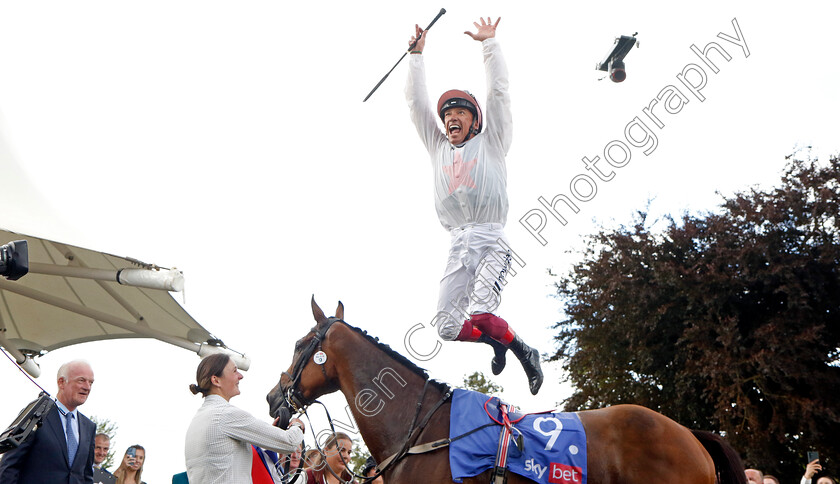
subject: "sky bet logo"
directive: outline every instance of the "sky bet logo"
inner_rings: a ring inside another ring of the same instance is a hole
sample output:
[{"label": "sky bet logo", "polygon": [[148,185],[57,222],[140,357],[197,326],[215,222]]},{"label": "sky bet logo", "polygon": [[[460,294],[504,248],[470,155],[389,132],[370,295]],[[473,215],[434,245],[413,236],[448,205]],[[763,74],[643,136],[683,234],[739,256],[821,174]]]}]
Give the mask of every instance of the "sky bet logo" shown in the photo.
[{"label": "sky bet logo", "polygon": [[552,484],[581,484],[581,470],[579,467],[569,466],[558,463],[550,463],[550,474],[548,477],[548,482]]},{"label": "sky bet logo", "polygon": [[525,461],[525,470],[534,472],[538,478],[540,482],[544,482],[543,477],[547,470],[551,470],[546,481],[551,484],[581,484],[581,467],[570,466],[558,463],[550,463],[550,467],[543,466],[535,462],[533,458]]}]

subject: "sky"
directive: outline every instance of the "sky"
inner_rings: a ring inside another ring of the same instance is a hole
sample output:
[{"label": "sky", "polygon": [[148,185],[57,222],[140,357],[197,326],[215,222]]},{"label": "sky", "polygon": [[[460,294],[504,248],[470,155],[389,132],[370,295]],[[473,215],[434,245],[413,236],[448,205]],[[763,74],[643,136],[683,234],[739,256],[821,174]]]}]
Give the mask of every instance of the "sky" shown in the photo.
[{"label": "sky", "polygon": [[[403,61],[366,103],[362,99],[403,54],[415,23],[426,26],[443,6],[447,10],[428,34],[425,56],[431,98],[451,88],[469,89],[482,101],[486,93],[480,45],[462,33],[482,16],[502,17],[497,33],[509,70],[514,127],[513,144],[507,158],[510,207],[506,231],[521,264],[506,286],[499,312],[525,340],[545,354],[554,352],[552,325],[563,318],[561,301],[553,297],[553,273],[566,274],[585,248],[585,235],[632,221],[636,211],[649,210],[653,218],[715,210],[724,194],[777,184],[788,155],[809,145],[821,159],[840,150],[837,81],[840,69],[830,56],[837,9],[816,1],[773,7],[765,2],[709,2],[684,8],[668,2],[541,3],[463,0],[453,4],[377,2],[56,1],[0,2],[0,228],[182,269],[186,278],[186,292],[173,295],[202,326],[253,361],[232,403],[268,421],[265,396],[291,361],[292,344],[312,327],[311,296],[331,315],[339,299],[346,305],[345,320],[368,331],[408,357],[403,338],[412,325],[425,325],[411,340],[418,353],[429,352],[437,337],[431,322],[449,243],[435,215],[428,158],[409,120],[403,93],[408,62]],[[188,392],[199,358],[185,350],[149,339],[82,343],[41,356],[39,385],[54,393],[56,369],[66,360],[86,358],[97,379],[83,413],[109,419],[119,426],[113,445],[119,455],[136,442],[148,449],[144,481],[166,482],[183,469],[184,433],[201,399]],[[545,410],[572,395],[558,362],[543,364],[547,379],[538,396],[530,396],[523,371],[514,359],[495,381],[503,387],[502,397],[524,409]],[[432,360],[416,362],[437,379],[457,386],[474,370],[489,376],[490,347],[447,342]],[[36,396],[39,390],[9,363],[0,362],[0,427]],[[626,57],[627,81],[615,85],[593,68],[611,49],[616,36],[637,33],[640,45]],[[559,194],[576,197],[579,213],[565,212],[565,227],[545,207]],[[336,420],[346,405],[341,394],[324,398]],[[716,72],[698,56],[713,41],[721,50],[706,53]],[[604,180],[583,163],[598,156]],[[314,416],[313,425],[324,428],[324,417]]]}]

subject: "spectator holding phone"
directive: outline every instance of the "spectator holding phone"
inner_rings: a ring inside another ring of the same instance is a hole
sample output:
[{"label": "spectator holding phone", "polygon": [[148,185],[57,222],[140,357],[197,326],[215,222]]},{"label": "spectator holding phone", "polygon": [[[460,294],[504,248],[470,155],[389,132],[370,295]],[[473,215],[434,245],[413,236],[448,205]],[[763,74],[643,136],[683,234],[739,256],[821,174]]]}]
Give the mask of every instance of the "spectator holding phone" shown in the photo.
[{"label": "spectator holding phone", "polygon": [[116,484],[143,484],[141,477],[145,460],[145,448],[139,445],[133,445],[127,449],[120,465],[114,473],[116,477]]},{"label": "spectator holding phone", "polygon": [[[809,461],[806,467],[806,471],[801,479],[800,484],[811,484],[814,476],[823,469],[819,461],[819,456],[817,452],[808,451],[808,458]],[[816,480],[816,484],[836,484],[836,481],[830,477],[823,475]]]},{"label": "spectator holding phone", "polygon": [[823,469],[819,462],[819,458],[812,460],[807,464],[805,472],[801,480],[800,484],[812,484],[812,479],[816,473]]}]

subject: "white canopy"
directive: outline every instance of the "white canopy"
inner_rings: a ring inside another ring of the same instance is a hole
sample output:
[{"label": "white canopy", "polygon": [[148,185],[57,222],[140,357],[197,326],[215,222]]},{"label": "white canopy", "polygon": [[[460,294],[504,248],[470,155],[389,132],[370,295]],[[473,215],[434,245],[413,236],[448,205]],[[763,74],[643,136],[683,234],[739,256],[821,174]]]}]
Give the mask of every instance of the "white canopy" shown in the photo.
[{"label": "white canopy", "polygon": [[[26,240],[28,244],[30,272],[14,282],[0,277],[0,344],[30,373],[36,376],[39,371],[32,358],[58,348],[84,342],[121,338],[153,338],[196,352],[201,356],[226,349],[222,342],[197,323],[168,292],[183,290],[183,275],[175,269],[167,269],[126,257],[121,257],[0,229],[0,245],[17,240]],[[250,362],[243,356],[234,355],[239,369],[247,370]]]}]

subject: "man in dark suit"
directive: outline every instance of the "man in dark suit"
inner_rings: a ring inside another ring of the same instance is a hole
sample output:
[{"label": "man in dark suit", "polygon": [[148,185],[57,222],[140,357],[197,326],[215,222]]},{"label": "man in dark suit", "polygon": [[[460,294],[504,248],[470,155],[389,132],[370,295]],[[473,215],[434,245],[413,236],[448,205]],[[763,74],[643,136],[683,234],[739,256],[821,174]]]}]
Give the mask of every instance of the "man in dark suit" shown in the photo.
[{"label": "man in dark suit", "polygon": [[93,484],[94,437],[96,428],[93,423],[76,409],[86,402],[94,380],[93,371],[87,362],[77,360],[62,365],[58,372],[58,391],[56,395],[56,404],[46,416],[37,431],[18,447],[4,454],[0,463],[0,484]]},{"label": "man in dark suit", "polygon": [[94,484],[115,484],[116,480],[115,476],[102,466],[107,458],[110,448],[110,437],[105,433],[97,433],[95,436],[94,465],[93,476]]}]

